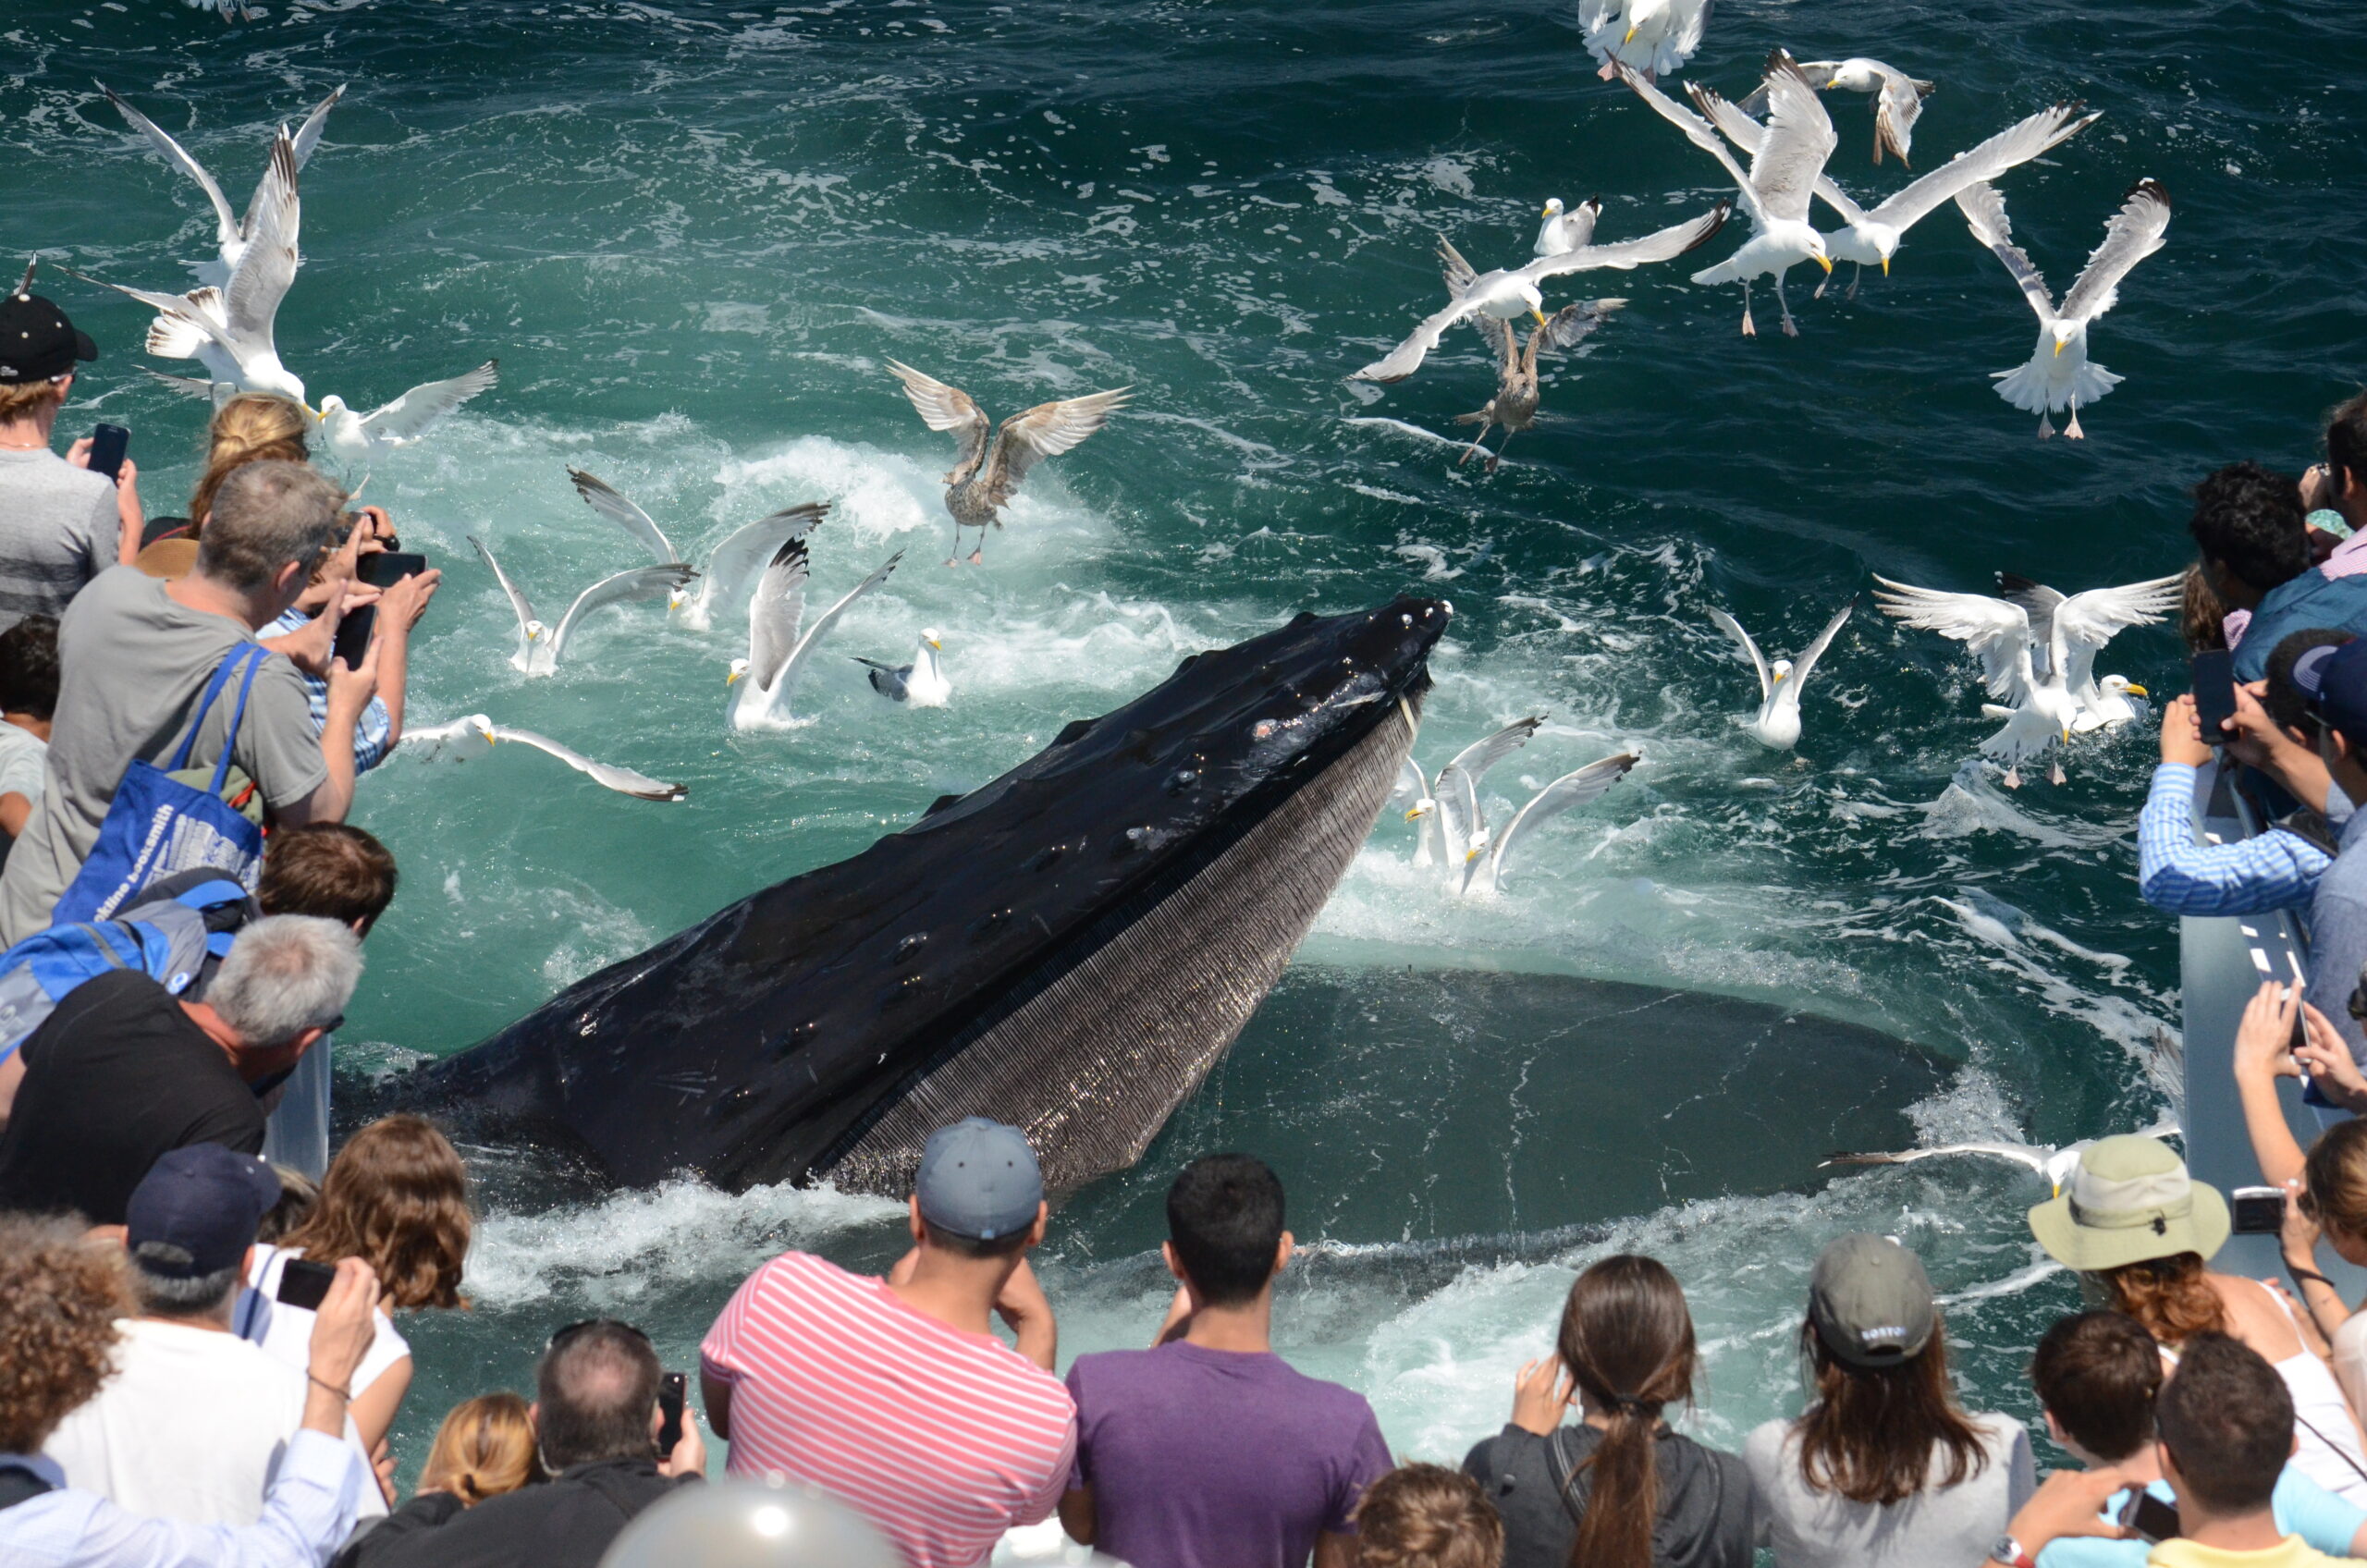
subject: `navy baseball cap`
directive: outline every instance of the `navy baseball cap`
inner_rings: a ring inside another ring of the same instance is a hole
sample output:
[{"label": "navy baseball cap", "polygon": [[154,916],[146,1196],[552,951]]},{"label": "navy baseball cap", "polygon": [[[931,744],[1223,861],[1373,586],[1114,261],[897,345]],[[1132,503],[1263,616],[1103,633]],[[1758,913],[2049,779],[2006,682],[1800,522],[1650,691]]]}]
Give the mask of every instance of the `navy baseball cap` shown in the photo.
[{"label": "navy baseball cap", "polygon": [[1038,1162],[1024,1135],[1016,1128],[984,1118],[972,1117],[931,1133],[925,1145],[915,1182],[915,1194],[924,1220],[955,1235],[989,1242],[1032,1226],[1045,1197]]},{"label": "navy baseball cap", "polygon": [[[129,1198],[126,1243],[142,1271],[164,1278],[194,1279],[236,1267],[254,1242],[260,1221],[281,1196],[281,1181],[265,1159],[211,1144],[200,1144],[170,1151],[160,1157]],[[163,1243],[188,1255],[187,1264],[140,1256],[140,1247],[148,1243]]]},{"label": "navy baseball cap", "polygon": [[93,339],[72,325],[63,310],[53,301],[30,292],[34,269],[29,267],[18,290],[0,300],[0,385],[21,385],[54,379],[73,369],[78,361],[95,361],[100,356]]},{"label": "navy baseball cap", "polygon": [[2314,713],[2357,748],[2367,747],[2367,640],[2307,649],[2294,663],[2291,674],[2293,685]]}]

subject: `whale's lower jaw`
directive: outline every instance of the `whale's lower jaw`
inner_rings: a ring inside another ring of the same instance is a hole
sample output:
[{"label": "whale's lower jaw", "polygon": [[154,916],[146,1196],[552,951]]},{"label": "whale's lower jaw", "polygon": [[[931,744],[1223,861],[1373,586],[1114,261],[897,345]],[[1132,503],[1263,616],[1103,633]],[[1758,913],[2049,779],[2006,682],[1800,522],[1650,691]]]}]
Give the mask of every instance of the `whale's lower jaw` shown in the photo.
[{"label": "whale's lower jaw", "polygon": [[1133,1165],[1175,1109],[1197,1088],[1263,1000],[1370,832],[1414,741],[1413,709],[1408,704],[1235,836],[1113,909],[1047,959],[1039,973],[991,1014],[949,1043],[908,1089],[815,1166],[840,1189],[901,1196],[911,1191],[923,1143],[931,1132],[964,1115],[986,1115],[1023,1128],[1041,1156],[1047,1186],[1063,1192]]}]

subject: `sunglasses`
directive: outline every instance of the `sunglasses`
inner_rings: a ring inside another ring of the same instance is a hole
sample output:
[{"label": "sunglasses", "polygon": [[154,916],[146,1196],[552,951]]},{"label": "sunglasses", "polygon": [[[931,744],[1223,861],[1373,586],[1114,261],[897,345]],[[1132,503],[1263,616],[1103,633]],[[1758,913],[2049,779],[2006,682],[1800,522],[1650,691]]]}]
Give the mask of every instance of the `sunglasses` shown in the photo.
[{"label": "sunglasses", "polygon": [[546,1343],[546,1353],[559,1349],[564,1343],[586,1330],[602,1327],[619,1329],[634,1337],[646,1345],[652,1344],[649,1336],[637,1326],[609,1317],[593,1317],[569,1324],[555,1331]]}]

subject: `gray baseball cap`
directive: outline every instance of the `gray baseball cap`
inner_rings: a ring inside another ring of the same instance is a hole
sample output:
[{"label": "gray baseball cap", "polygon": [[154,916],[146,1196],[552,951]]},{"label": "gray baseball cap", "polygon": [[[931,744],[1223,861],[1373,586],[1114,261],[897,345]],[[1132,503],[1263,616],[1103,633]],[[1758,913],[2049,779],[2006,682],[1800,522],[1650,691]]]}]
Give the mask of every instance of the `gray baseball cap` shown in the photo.
[{"label": "gray baseball cap", "polygon": [[979,1117],[972,1117],[931,1133],[925,1145],[914,1186],[923,1219],[947,1232],[981,1241],[992,1241],[1033,1225],[1045,1193],[1037,1160],[1024,1135],[1016,1128]]},{"label": "gray baseball cap", "polygon": [[1841,1235],[1825,1248],[1814,1268],[1810,1283],[1809,1316],[1821,1340],[1834,1355],[1852,1365],[1872,1368],[1898,1365],[1917,1355],[1929,1342],[1936,1322],[1933,1292],[1919,1256],[1889,1237],[1861,1232]]}]

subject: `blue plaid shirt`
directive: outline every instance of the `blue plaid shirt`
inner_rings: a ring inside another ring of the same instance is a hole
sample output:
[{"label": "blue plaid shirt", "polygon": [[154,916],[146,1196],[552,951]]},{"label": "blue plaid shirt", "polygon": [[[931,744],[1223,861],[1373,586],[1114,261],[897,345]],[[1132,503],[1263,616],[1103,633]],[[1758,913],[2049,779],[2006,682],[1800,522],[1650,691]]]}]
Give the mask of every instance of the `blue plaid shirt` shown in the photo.
[{"label": "blue plaid shirt", "polygon": [[2140,881],[2142,897],[2151,906],[2175,914],[2205,917],[2259,913],[2310,904],[2332,858],[2290,831],[2273,829],[2236,842],[2212,845],[2196,842],[2190,808],[2198,770],[2186,765],[2165,763],[2157,766],[2139,824]]},{"label": "blue plaid shirt", "polygon": [[[383,762],[391,749],[391,717],[382,700],[374,695],[356,724],[354,739],[356,774],[370,770]],[[327,680],[299,669],[299,673],[306,687],[311,719],[316,733],[325,731],[327,715]],[[313,619],[291,607],[259,634],[261,639],[275,639],[302,630]]]}]

